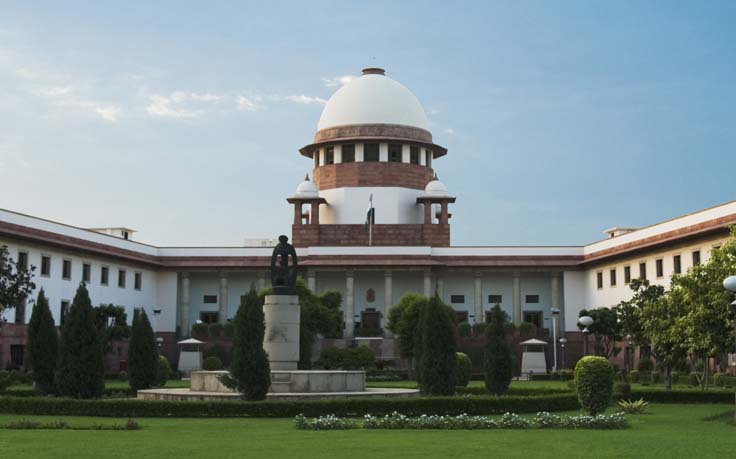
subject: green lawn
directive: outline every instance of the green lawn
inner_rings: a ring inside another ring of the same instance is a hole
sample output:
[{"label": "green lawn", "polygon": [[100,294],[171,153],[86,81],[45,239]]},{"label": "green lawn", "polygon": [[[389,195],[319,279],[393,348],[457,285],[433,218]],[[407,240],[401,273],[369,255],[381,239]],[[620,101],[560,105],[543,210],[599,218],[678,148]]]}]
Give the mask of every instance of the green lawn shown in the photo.
[{"label": "green lawn", "polygon": [[[630,416],[632,428],[621,431],[506,430],[496,431],[297,431],[291,419],[138,419],[143,429],[138,431],[28,431],[0,430],[0,458],[131,458],[141,459],[156,457],[179,458],[215,457],[220,458],[376,458],[527,457],[589,457],[604,458],[641,457],[688,458],[733,457],[736,446],[736,427],[720,421],[703,421],[704,417],[716,415],[733,407],[728,405],[654,405],[645,416]],[[69,417],[64,419],[73,424],[122,423],[126,420]],[[0,424],[20,416],[0,415]],[[57,418],[24,417],[49,421]]]}]

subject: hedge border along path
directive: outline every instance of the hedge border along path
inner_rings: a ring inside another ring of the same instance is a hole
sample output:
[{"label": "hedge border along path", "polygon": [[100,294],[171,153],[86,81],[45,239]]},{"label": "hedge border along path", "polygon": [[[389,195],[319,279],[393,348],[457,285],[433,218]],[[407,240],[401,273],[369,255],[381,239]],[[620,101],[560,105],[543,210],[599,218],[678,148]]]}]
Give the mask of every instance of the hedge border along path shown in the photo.
[{"label": "hedge border along path", "polygon": [[370,414],[375,416],[384,415],[397,411],[409,416],[432,415],[461,415],[502,414],[508,411],[523,413],[535,413],[541,411],[571,411],[579,408],[576,394],[521,397],[508,396],[502,397],[428,397],[397,399],[393,398],[316,400],[308,401],[266,401],[252,402],[230,401],[226,402],[174,401],[146,401],[134,399],[102,400],[84,400],[57,398],[27,397],[0,397],[0,413],[26,415],[87,416],[130,418],[151,417],[293,417],[299,414],[307,416],[320,416],[328,413],[345,417],[358,417]]}]

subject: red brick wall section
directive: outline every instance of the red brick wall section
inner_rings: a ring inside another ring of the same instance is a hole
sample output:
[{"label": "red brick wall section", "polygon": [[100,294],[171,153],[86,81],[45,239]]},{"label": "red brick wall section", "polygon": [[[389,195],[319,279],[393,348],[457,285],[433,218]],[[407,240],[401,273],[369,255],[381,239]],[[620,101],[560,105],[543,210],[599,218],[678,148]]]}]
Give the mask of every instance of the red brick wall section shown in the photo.
[{"label": "red brick wall section", "polygon": [[433,169],[425,166],[415,164],[391,162],[355,162],[324,165],[314,169],[313,174],[314,182],[319,190],[331,189],[345,187],[365,187],[372,186],[383,187],[392,186],[423,190],[429,182],[433,179],[434,173]]},{"label": "red brick wall section", "polygon": [[[373,226],[372,239],[372,244],[376,246],[435,246],[439,247],[450,246],[450,225],[396,224],[379,224]],[[363,225],[331,225],[292,225],[292,241],[295,247],[322,246],[368,246],[370,236]]]}]

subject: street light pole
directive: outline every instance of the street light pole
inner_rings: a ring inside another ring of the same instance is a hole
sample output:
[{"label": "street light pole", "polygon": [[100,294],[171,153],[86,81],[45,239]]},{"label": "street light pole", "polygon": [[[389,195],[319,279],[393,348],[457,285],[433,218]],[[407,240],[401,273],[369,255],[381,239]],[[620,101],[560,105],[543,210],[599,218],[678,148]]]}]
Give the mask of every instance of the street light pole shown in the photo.
[{"label": "street light pole", "polygon": [[593,324],[594,320],[591,316],[581,316],[578,321],[579,324],[585,328],[582,331],[584,338],[584,355],[587,356],[588,354],[588,341],[589,327]]},{"label": "street light pole", "polygon": [[[723,281],[723,285],[725,289],[735,294],[736,294],[736,276],[730,276]],[[734,402],[735,406],[734,413],[734,421],[736,421],[736,391],[734,397]],[[731,304],[734,308],[736,313],[736,299]],[[736,353],[735,351],[733,362],[736,367]]]},{"label": "street light pole", "polygon": [[552,323],[553,345],[553,371],[557,371],[557,322],[560,312],[559,308],[551,308],[552,318]]},{"label": "street light pole", "polygon": [[563,337],[559,340],[561,347],[561,366],[563,370],[565,367],[565,346],[567,342],[567,339]]}]

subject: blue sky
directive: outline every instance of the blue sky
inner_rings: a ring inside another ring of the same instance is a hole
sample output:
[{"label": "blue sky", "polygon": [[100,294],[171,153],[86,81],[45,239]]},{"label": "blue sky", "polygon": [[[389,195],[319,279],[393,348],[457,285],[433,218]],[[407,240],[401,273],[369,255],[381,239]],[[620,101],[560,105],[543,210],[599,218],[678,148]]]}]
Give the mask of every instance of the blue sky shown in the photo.
[{"label": "blue sky", "polygon": [[312,165],[296,151],[311,140],[324,102],[338,87],[340,78],[358,74],[363,66],[378,65],[417,94],[429,116],[435,140],[450,151],[433,165],[458,202],[453,209],[453,245],[577,245],[600,239],[605,227],[644,225],[736,199],[736,2],[444,2],[156,2],[0,2],[0,7],[0,207],[84,227],[125,225],[139,230],[139,240],[160,245],[240,245],[244,237],[270,237],[289,231],[293,213],[285,200]]}]

